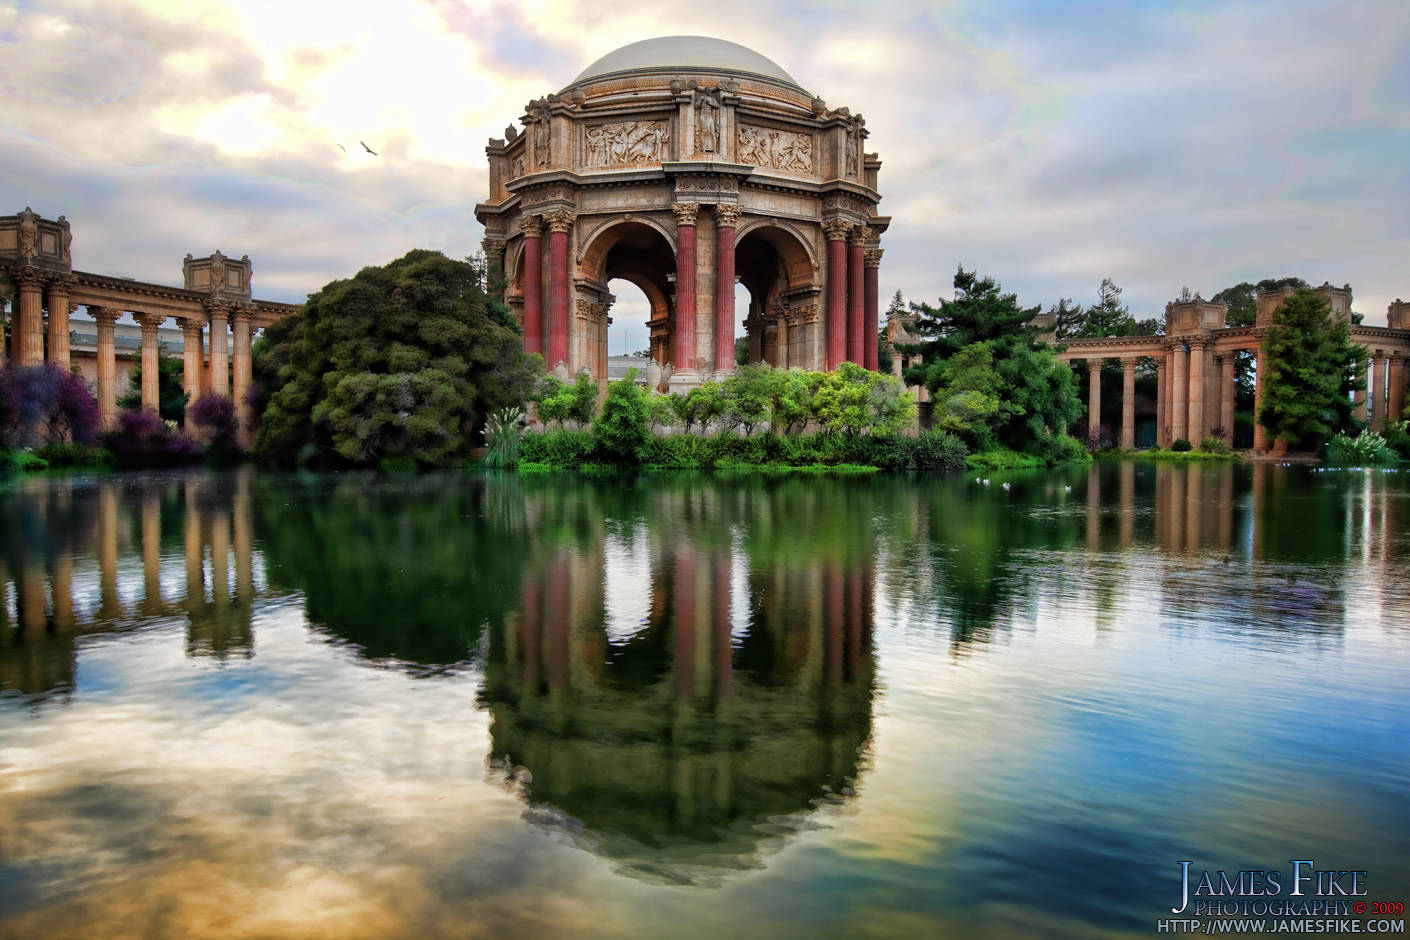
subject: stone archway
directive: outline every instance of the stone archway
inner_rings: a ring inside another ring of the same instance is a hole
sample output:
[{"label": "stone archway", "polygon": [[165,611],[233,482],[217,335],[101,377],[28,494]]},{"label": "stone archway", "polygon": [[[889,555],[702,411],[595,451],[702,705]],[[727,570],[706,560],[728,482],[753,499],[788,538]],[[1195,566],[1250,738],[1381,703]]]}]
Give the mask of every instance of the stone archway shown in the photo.
[{"label": "stone archway", "polygon": [[748,363],[765,362],[775,367],[785,368],[810,362],[809,337],[817,328],[817,289],[814,276],[814,264],[806,242],[779,224],[765,222],[749,227],[738,240],[735,250],[735,274],[749,294],[749,307],[745,322],[745,332],[749,342]]},{"label": "stone archway", "polygon": [[[663,366],[669,361],[674,333],[674,285],[676,266],[674,247],[658,229],[638,220],[625,220],[606,225],[593,233],[578,267],[580,277],[589,283],[605,286],[612,278],[626,280],[641,289],[650,307],[647,323],[651,358]],[[603,343],[607,340],[603,321]]]}]

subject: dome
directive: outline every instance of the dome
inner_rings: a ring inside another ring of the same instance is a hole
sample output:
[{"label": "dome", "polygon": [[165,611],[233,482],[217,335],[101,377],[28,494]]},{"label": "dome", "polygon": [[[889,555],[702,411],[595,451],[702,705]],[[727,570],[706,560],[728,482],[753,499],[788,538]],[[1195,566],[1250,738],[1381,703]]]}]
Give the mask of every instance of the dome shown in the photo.
[{"label": "dome", "polygon": [[776,63],[759,53],[739,44],[710,37],[696,36],[669,36],[640,41],[619,48],[596,60],[575,78],[573,84],[619,72],[661,69],[685,69],[689,68],[716,69],[757,74],[798,87],[797,82]]}]

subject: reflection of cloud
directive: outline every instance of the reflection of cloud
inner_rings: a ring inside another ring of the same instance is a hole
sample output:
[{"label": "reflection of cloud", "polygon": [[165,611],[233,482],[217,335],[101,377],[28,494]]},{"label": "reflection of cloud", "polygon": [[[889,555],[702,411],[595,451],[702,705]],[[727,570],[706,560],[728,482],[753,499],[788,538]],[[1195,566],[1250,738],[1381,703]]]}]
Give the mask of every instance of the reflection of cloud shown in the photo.
[{"label": "reflection of cloud", "polygon": [[[329,18],[322,9],[266,0],[181,14],[155,2],[53,1],[0,11],[5,128],[0,133],[0,203],[73,218],[80,267],[169,281],[186,251],[250,253],[264,295],[293,301],[331,279],[415,247],[435,247],[459,257],[477,250],[480,232],[469,211],[485,191],[484,141],[518,118],[526,101],[559,88],[592,59],[631,40],[672,33],[708,33],[758,48],[827,100],[863,112],[883,160],[883,209],[894,215],[881,289],[925,301],[949,293],[948,272],[958,262],[993,274],[1031,303],[1092,296],[1102,276],[1115,277],[1138,314],[1152,315],[1186,283],[1208,294],[1233,282],[1291,273],[1352,284],[1373,323],[1400,285],[1407,238],[1382,207],[1405,203],[1410,182],[1395,155],[1407,142],[1404,66],[1410,34],[1396,0],[1375,0],[1335,12],[1308,0],[1211,7],[1102,7],[1083,12],[1030,3],[872,4],[803,11],[774,0],[731,0],[661,13],[649,8],[607,12],[578,4],[486,0],[355,6]],[[383,158],[334,147],[367,138]]]}]

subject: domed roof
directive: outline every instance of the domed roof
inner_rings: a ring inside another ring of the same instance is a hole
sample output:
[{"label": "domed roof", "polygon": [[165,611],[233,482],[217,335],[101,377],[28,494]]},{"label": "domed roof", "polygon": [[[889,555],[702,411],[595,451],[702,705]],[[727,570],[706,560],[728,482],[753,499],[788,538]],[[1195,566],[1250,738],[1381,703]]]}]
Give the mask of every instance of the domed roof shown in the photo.
[{"label": "domed roof", "polygon": [[797,82],[776,63],[755,51],[739,44],[711,37],[695,36],[670,36],[639,41],[619,48],[596,60],[575,78],[573,84],[617,72],[654,69],[689,68],[718,69],[759,74],[797,87]]}]

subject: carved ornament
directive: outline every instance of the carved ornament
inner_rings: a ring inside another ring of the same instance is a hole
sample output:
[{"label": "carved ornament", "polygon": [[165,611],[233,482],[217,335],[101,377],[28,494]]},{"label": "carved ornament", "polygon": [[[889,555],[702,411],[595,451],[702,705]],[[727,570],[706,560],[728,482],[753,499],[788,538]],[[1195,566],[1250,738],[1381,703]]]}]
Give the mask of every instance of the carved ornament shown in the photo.
[{"label": "carved ornament", "polygon": [[673,203],[672,209],[676,216],[678,225],[695,225],[699,208],[699,204],[694,202],[686,203]]},{"label": "carved ornament", "polygon": [[721,93],[718,88],[713,90],[696,90],[692,97],[696,115],[695,128],[695,153],[713,153],[719,151],[719,135],[721,100]]},{"label": "carved ornament", "polygon": [[536,215],[526,215],[519,220],[519,226],[522,233],[527,237],[541,237],[544,228],[542,220]]},{"label": "carved ornament", "polygon": [[879,268],[884,249],[867,249],[864,253],[864,265],[869,268]]},{"label": "carved ornament", "polygon": [[20,215],[19,230],[19,239],[20,255],[23,261],[27,262],[33,258],[37,251],[38,215],[27,205],[25,209]]},{"label": "carved ornament", "polygon": [[813,169],[813,141],[811,135],[792,131],[777,130],[746,124],[739,124],[737,132],[737,156],[740,163],[798,173],[811,173]]},{"label": "carved ornament", "polygon": [[544,218],[551,233],[566,233],[570,230],[576,219],[576,214],[567,210],[558,210],[545,214]]},{"label": "carved ornament", "polygon": [[522,151],[511,158],[509,178],[513,180],[525,175],[526,167],[526,156]]},{"label": "carved ornament", "polygon": [[846,239],[853,228],[853,224],[843,219],[831,219],[822,223],[823,230],[828,241],[841,241]]},{"label": "carved ornament", "polygon": [[869,227],[863,225],[854,225],[847,236],[847,240],[850,246],[857,247],[864,247],[870,235]]},{"label": "carved ornament", "polygon": [[738,205],[728,204],[721,204],[716,206],[716,216],[718,225],[724,227],[735,227],[738,223],[742,214],[742,210]]},{"label": "carved ornament", "polygon": [[584,167],[616,167],[660,163],[667,158],[670,134],[669,123],[663,120],[650,121],[623,121],[587,126],[584,131]]}]

